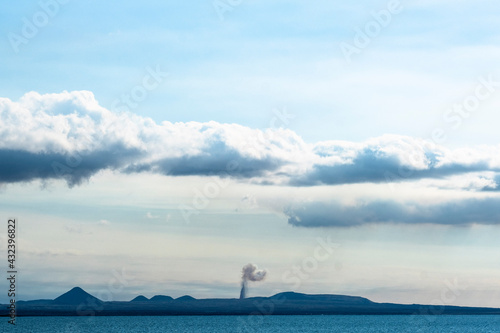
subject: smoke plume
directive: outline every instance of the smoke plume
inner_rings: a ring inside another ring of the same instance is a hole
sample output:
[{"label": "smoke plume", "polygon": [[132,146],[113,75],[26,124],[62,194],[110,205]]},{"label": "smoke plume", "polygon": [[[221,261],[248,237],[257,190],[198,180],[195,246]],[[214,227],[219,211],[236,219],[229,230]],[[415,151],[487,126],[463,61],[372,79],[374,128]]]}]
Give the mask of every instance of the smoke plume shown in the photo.
[{"label": "smoke plume", "polygon": [[243,267],[242,272],[241,290],[240,295],[240,299],[242,299],[246,298],[248,285],[248,281],[261,281],[265,279],[267,273],[266,270],[259,270],[257,266],[253,264],[249,263]]}]

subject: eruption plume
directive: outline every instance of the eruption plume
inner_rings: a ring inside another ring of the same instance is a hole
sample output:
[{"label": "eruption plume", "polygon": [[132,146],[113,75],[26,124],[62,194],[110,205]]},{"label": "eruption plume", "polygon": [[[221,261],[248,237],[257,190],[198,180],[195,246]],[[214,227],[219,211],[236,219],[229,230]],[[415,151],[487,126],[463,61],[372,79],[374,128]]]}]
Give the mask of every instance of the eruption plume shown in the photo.
[{"label": "eruption plume", "polygon": [[258,270],[258,268],[256,265],[249,263],[243,267],[242,272],[241,290],[240,295],[240,299],[242,299],[246,298],[248,285],[248,281],[255,281],[255,282],[264,280],[267,274],[266,270]]}]

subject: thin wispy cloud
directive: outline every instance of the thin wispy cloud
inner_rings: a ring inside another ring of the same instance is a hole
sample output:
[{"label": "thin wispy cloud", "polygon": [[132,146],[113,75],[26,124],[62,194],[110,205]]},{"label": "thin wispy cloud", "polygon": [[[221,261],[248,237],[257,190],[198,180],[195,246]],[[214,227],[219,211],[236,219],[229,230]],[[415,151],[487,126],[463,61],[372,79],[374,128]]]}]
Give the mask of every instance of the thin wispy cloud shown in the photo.
[{"label": "thin wispy cloud", "polygon": [[147,212],[146,215],[147,218],[150,219],[158,219],[159,217],[160,216],[154,215],[150,212]]},{"label": "thin wispy cloud", "polygon": [[100,220],[98,223],[98,225],[103,226],[107,226],[111,224],[111,222],[107,220],[103,219],[104,220]]}]

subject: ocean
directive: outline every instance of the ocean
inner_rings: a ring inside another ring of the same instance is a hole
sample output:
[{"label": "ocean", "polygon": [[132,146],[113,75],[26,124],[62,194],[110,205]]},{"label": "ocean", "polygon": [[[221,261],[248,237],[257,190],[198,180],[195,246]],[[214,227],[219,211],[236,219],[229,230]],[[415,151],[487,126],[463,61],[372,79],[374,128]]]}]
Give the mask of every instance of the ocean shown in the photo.
[{"label": "ocean", "polygon": [[272,332],[278,333],[321,332],[384,333],[425,332],[482,333],[500,333],[500,315],[465,315],[437,316],[379,315],[320,315],[318,316],[182,316],[87,317],[18,317],[15,327],[7,323],[8,318],[0,318],[5,323],[0,323],[0,332],[57,333],[84,333],[89,332],[98,333],[157,332],[199,333]]}]

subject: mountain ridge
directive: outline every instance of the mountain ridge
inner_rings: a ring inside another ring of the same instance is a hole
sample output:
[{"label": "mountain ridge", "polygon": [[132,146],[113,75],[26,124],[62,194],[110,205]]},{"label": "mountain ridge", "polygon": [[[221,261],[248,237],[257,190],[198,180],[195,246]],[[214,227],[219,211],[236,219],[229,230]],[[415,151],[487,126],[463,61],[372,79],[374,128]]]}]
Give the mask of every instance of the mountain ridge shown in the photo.
[{"label": "mountain ridge", "polygon": [[74,287],[74,288],[54,299],[53,302],[57,304],[72,305],[77,305],[83,303],[102,303],[104,302],[88,293],[79,287]]},{"label": "mountain ridge", "polygon": [[[120,301],[104,302],[78,287],[76,287],[52,300],[18,301],[17,316],[77,316],[82,315],[101,316],[190,315],[319,315],[374,314],[372,315],[391,314],[416,315],[464,314],[493,314],[500,315],[500,308],[445,306],[438,307],[430,305],[384,303],[377,303],[363,297],[355,296],[328,294],[306,294],[289,291],[276,294],[269,297],[253,297],[242,299],[237,298],[197,299],[187,295],[174,299],[169,296],[157,295],[149,299],[140,295],[129,301]],[[0,307],[0,316],[8,316],[8,307]]]}]

